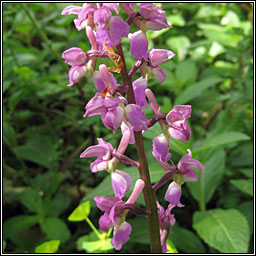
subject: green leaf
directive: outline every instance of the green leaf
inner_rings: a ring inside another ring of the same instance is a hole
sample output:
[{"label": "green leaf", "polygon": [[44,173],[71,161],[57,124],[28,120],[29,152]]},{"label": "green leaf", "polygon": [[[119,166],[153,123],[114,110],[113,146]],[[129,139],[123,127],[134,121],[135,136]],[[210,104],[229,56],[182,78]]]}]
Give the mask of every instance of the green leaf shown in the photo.
[{"label": "green leaf", "polygon": [[178,253],[178,252],[171,240],[167,239],[167,253]]},{"label": "green leaf", "polygon": [[243,133],[237,132],[227,132],[207,138],[201,142],[200,146],[195,147],[193,150],[194,153],[197,153],[204,150],[215,147],[223,145],[230,143],[246,140],[249,140],[250,138],[249,136]]},{"label": "green leaf", "polygon": [[3,252],[5,252],[6,245],[6,241],[4,239],[3,241]]},{"label": "green leaf", "polygon": [[3,235],[4,239],[6,239],[10,238],[23,231],[26,230],[37,223],[39,221],[40,217],[36,215],[20,215],[11,218],[4,222],[3,227]]},{"label": "green leaf", "polygon": [[41,244],[36,247],[35,250],[36,253],[53,253],[57,252],[60,244],[60,240],[50,240],[52,241],[48,241]]},{"label": "green leaf", "polygon": [[[19,157],[33,162],[39,164],[48,168],[51,168],[56,167],[58,153],[57,153],[53,143],[52,144],[51,139],[49,136],[45,136],[38,134],[34,135],[36,136],[30,137],[29,141],[24,145],[20,146],[18,146],[13,148],[14,153]],[[55,164],[55,166],[52,165]]]},{"label": "green leaf", "polygon": [[236,208],[246,217],[249,224],[250,232],[250,234],[252,234],[254,229],[254,210],[253,201],[245,201],[247,202],[240,203],[236,205]]},{"label": "green leaf", "polygon": [[177,80],[182,82],[182,84],[187,85],[185,84],[189,84],[194,83],[197,77],[198,70],[196,65],[195,62],[191,61],[190,59],[179,64],[176,69],[176,76]]},{"label": "green leaf", "polygon": [[241,180],[231,180],[230,182],[239,189],[243,192],[251,196],[253,196],[253,179],[244,180],[240,179]]},{"label": "green leaf", "polygon": [[149,244],[149,235],[147,223],[145,217],[138,216],[133,219],[129,220],[129,223],[132,227],[132,231],[130,235],[130,239],[129,241],[136,243]]},{"label": "green leaf", "polygon": [[190,40],[188,37],[184,36],[175,36],[177,37],[173,37],[167,40],[166,43],[170,49],[178,55],[178,58],[179,62],[180,62],[185,59],[186,56],[190,47]]},{"label": "green leaf", "polygon": [[177,97],[174,105],[182,105],[187,103],[193,99],[194,99],[200,96],[203,92],[203,91],[212,86],[217,84],[218,83],[223,80],[222,78],[215,76],[212,77],[204,79],[199,82],[195,83],[190,87],[188,88]]},{"label": "green leaf", "polygon": [[17,145],[17,141],[16,134],[14,129],[10,124],[10,123],[4,120],[3,121],[3,142],[9,146],[12,147]]},{"label": "green leaf", "polygon": [[169,25],[178,26],[183,26],[185,25],[185,21],[182,15],[180,14],[173,14],[167,17],[167,21]]},{"label": "green leaf", "polygon": [[201,23],[197,25],[202,31],[206,38],[207,38],[212,41],[216,41],[223,45],[230,47],[237,47],[238,43],[242,38],[242,36],[237,33],[231,33],[231,31],[227,28],[226,27],[214,24],[205,24]]},{"label": "green leaf", "polygon": [[35,178],[35,180],[39,187],[43,192],[49,196],[52,196],[56,191],[59,185],[62,180],[62,173],[50,171],[45,173],[37,175]]},{"label": "green leaf", "polygon": [[43,204],[42,199],[39,194],[39,192],[31,188],[29,188],[20,194],[20,199],[21,203],[25,206],[32,212],[40,214],[43,212]]},{"label": "green leaf", "polygon": [[239,169],[239,172],[246,176],[248,178],[253,178],[253,168],[242,168],[244,169]]},{"label": "green leaf", "polygon": [[218,151],[213,153],[206,163],[203,163],[203,164],[205,168],[205,172],[203,174],[201,171],[197,171],[197,173],[199,177],[198,182],[192,182],[186,183],[192,195],[198,202],[202,202],[206,203],[210,200],[214,193],[220,182],[224,172],[225,162],[225,152],[222,150],[218,150]]},{"label": "green leaf", "polygon": [[193,232],[180,226],[176,224],[170,228],[169,238],[179,250],[183,251],[186,253],[205,253],[205,249],[203,244],[198,236]]},{"label": "green leaf", "polygon": [[100,240],[96,237],[94,232],[92,232],[88,235],[86,235],[79,237],[76,243],[77,245],[77,249],[80,250],[84,250],[89,253],[98,253],[105,252],[111,250],[113,250],[113,247],[110,242],[111,240],[111,238],[107,238]]},{"label": "green leaf", "polygon": [[62,242],[63,242],[67,241],[70,237],[70,232],[66,224],[62,219],[54,217],[49,217],[45,219],[41,225],[43,232],[47,235],[48,239],[55,240],[59,240]]},{"label": "green leaf", "polygon": [[219,209],[215,209],[204,212],[195,212],[193,219],[193,227],[204,241],[204,242],[223,253],[248,253],[249,237],[249,228],[248,223],[245,217],[237,210],[233,209],[225,210]]},{"label": "green leaf", "polygon": [[240,21],[238,15],[234,12],[229,10],[226,14],[222,19],[221,21],[221,25],[224,25],[230,27],[240,27]]},{"label": "green leaf", "polygon": [[51,201],[50,200],[52,206],[50,210],[49,215],[54,216],[58,216],[62,213],[69,207],[71,200],[69,196],[65,193],[60,192],[56,194]]},{"label": "green leaf", "polygon": [[68,220],[71,221],[84,221],[86,217],[88,217],[90,213],[90,201],[86,201],[81,204],[68,216]]}]

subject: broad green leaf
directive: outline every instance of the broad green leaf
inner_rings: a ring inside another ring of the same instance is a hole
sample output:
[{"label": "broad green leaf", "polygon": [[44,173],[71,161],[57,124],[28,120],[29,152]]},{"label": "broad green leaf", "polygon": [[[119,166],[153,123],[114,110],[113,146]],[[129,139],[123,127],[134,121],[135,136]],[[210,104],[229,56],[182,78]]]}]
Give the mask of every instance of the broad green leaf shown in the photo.
[{"label": "broad green leaf", "polygon": [[59,185],[62,180],[62,174],[58,172],[54,172],[50,171],[45,173],[37,175],[35,178],[35,180],[39,187],[43,192],[49,196],[52,196],[56,191],[59,186]]},{"label": "broad green leaf", "polygon": [[228,29],[226,27],[214,24],[205,24],[201,23],[196,25],[198,25],[198,26],[202,31],[206,38],[210,39],[212,41],[216,41],[223,45],[230,47],[236,47],[238,43],[242,38],[242,36],[237,33],[232,32]]},{"label": "broad green leaf", "polygon": [[10,238],[15,235],[25,230],[26,230],[37,223],[39,221],[40,217],[36,215],[20,215],[11,218],[4,222],[3,227],[3,235],[4,239],[6,239]]},{"label": "broad green leaf", "polygon": [[171,240],[168,239],[167,242],[167,253],[178,253],[178,252]]},{"label": "broad green leaf", "polygon": [[53,253],[57,252],[60,244],[60,240],[50,240],[52,241],[48,241],[41,244],[36,247],[35,250],[36,253]]},{"label": "broad green leaf", "polygon": [[204,253],[205,249],[203,244],[198,236],[193,232],[180,226],[176,223],[175,225],[170,228],[169,238],[172,241],[176,248],[187,253]]},{"label": "broad green leaf", "polygon": [[215,6],[211,4],[209,5],[202,6],[200,9],[199,7],[199,9],[195,16],[197,18],[208,18],[210,16],[221,16],[222,14],[221,10]]},{"label": "broad green leaf", "polygon": [[229,10],[226,14],[222,19],[221,21],[221,25],[224,25],[230,27],[240,27],[240,21],[238,15],[234,12]]},{"label": "broad green leaf", "polygon": [[200,145],[193,149],[193,152],[196,153],[211,148],[223,145],[230,143],[246,140],[249,140],[250,138],[249,136],[243,133],[237,132],[226,132],[215,136],[213,136],[207,139],[207,138],[200,143]]},{"label": "broad green leaf", "polygon": [[86,201],[81,204],[68,216],[68,220],[71,221],[84,221],[86,217],[88,217],[90,213],[90,201]]},{"label": "broad green leaf", "polygon": [[189,38],[185,36],[175,36],[177,37],[173,37],[167,40],[166,43],[170,49],[178,55],[178,59],[179,61],[180,62],[185,59],[185,58],[190,47],[190,45],[191,43]]},{"label": "broad green leaf", "polygon": [[58,216],[62,213],[69,207],[71,200],[69,196],[66,193],[60,192],[56,194],[50,202],[52,207],[51,208],[49,215],[54,216]]},{"label": "broad green leaf", "polygon": [[195,81],[197,77],[198,70],[196,65],[195,62],[191,61],[190,59],[179,64],[176,69],[176,72],[175,72],[177,80],[182,82],[182,84],[187,86],[187,84],[191,84],[191,83],[195,82]]},{"label": "broad green leaf", "polygon": [[149,235],[147,223],[146,218],[141,216],[137,216],[136,218],[129,220],[129,223],[132,227],[132,231],[130,235],[130,241],[132,242],[145,244],[149,244]]},{"label": "broad green leaf", "polygon": [[217,42],[213,42],[209,50],[209,55],[214,58],[219,55],[225,52],[226,51],[224,47],[222,45]]},{"label": "broad green leaf", "polygon": [[239,169],[239,172],[246,176],[248,178],[253,178],[253,168],[242,168],[244,169]]},{"label": "broad green leaf", "polygon": [[19,198],[20,198],[21,203],[25,206],[32,212],[40,214],[43,212],[43,202],[41,197],[39,194],[39,192],[31,188],[29,188],[25,190],[25,191],[21,193]]},{"label": "broad green leaf", "polygon": [[249,167],[253,166],[253,161],[254,157],[253,152],[253,143],[250,141],[241,145],[241,144],[231,152],[231,165],[235,167]]},{"label": "broad green leaf", "polygon": [[110,242],[111,240],[111,238],[107,238],[100,240],[99,239],[95,234],[96,233],[92,232],[88,235],[80,236],[76,242],[78,251],[79,250],[84,250],[89,253],[98,253],[105,252],[111,250],[113,250],[113,247]]},{"label": "broad green leaf", "polygon": [[17,145],[17,141],[16,134],[14,129],[10,124],[10,123],[4,120],[3,121],[3,142],[9,146],[12,147]]},{"label": "broad green leaf", "polygon": [[205,172],[203,174],[201,171],[197,171],[199,178],[197,182],[190,182],[186,183],[193,197],[199,202],[203,202],[207,203],[210,200],[214,193],[220,182],[224,172],[225,162],[225,153],[222,149],[218,151],[213,153],[211,157],[208,159],[206,163],[201,163],[203,164],[205,168]]},{"label": "broad green leaf", "polygon": [[167,17],[167,21],[169,25],[178,26],[183,26],[185,25],[185,21],[182,15],[180,14],[173,14]]},{"label": "broad green leaf", "polygon": [[245,217],[238,210],[232,209],[227,210],[219,209],[215,209],[204,212],[195,212],[193,216],[193,227],[204,241],[206,243],[210,246],[218,250],[223,253],[248,253],[248,248],[250,235],[249,234],[249,228],[248,223]]},{"label": "broad green leaf", "polygon": [[240,179],[241,180],[231,180],[230,182],[239,189],[243,192],[251,196],[253,196],[253,179],[244,180]]},{"label": "broad green leaf", "polygon": [[249,224],[250,232],[250,234],[252,234],[254,229],[254,208],[253,201],[245,201],[247,202],[240,203],[236,205],[236,208],[246,217]]},{"label": "broad green leaf", "polygon": [[43,231],[47,236],[48,239],[55,240],[59,240],[62,242],[63,242],[67,241],[70,237],[70,232],[66,224],[62,219],[54,217],[49,217],[45,219],[44,220],[41,225]]},{"label": "broad green leaf", "polygon": [[39,164],[48,168],[56,168],[57,161],[56,160],[58,156],[58,154],[55,148],[53,143],[51,142],[51,138],[48,136],[43,136],[39,134],[32,136],[29,140],[25,145],[14,147],[13,149],[14,153],[19,157],[33,162]]},{"label": "broad green leaf", "polygon": [[182,105],[187,103],[193,99],[194,99],[200,96],[203,92],[203,91],[212,86],[217,84],[218,83],[224,79],[221,78],[216,76],[212,76],[214,77],[207,78],[199,82],[195,83],[183,92],[176,98],[174,106],[175,105]]}]

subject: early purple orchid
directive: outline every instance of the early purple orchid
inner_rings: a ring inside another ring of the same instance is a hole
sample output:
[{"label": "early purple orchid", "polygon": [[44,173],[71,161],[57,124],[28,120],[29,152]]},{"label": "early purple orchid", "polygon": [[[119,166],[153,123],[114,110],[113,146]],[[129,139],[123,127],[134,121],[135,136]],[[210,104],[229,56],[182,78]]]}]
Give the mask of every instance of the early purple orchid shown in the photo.
[{"label": "early purple orchid", "polygon": [[166,210],[157,202],[158,214],[160,230],[160,236],[162,248],[162,252],[165,253],[167,252],[167,247],[166,245],[169,232],[170,228],[170,226],[172,226],[174,225],[176,221],[174,215],[175,214],[171,214],[171,210],[175,207],[175,205],[169,204]]},{"label": "early purple orchid", "polygon": [[145,91],[147,87],[147,79],[142,77],[139,78],[133,82],[133,89],[135,97],[136,103],[136,104],[142,107],[143,108],[148,108],[145,92]]},{"label": "early purple orchid", "polygon": [[86,54],[80,48],[74,47],[63,52],[62,57],[65,61],[65,62],[71,66],[71,68],[69,72],[69,82],[68,86],[72,86],[73,84],[78,82],[82,76],[83,77],[86,74],[89,68],[91,63],[87,61],[89,61],[89,60]]},{"label": "early purple orchid", "polygon": [[104,211],[104,215],[99,219],[100,230],[107,231],[110,227],[114,227],[114,235],[111,241],[112,246],[114,246],[116,250],[120,250],[122,247],[122,245],[128,241],[130,237],[129,236],[131,232],[131,228],[130,224],[125,221],[125,218],[128,212],[128,209],[132,210],[133,206],[143,189],[145,184],[143,180],[139,179],[135,183],[133,191],[126,203],[123,202],[120,198],[116,197],[110,197],[98,196],[94,197],[97,207],[102,211]]},{"label": "early purple orchid", "polygon": [[188,155],[184,156],[178,163],[177,168],[178,168],[178,172],[174,175],[174,181],[169,186],[166,192],[165,196],[165,200],[174,205],[176,205],[180,207],[183,206],[180,202],[181,192],[181,185],[185,182],[195,182],[198,180],[198,176],[193,169],[198,169],[204,172],[204,166],[198,160],[192,159],[192,154],[190,149],[188,149]]},{"label": "early purple orchid", "polygon": [[112,16],[112,15],[108,8],[104,7],[101,7],[97,9],[97,10],[94,14],[94,23],[98,25],[97,30],[96,37],[99,42],[103,44],[103,43],[107,46],[111,46],[109,47],[115,46],[121,42],[121,36],[123,36],[127,37],[129,32],[129,25],[125,22],[120,17],[116,16]]},{"label": "early purple orchid", "polygon": [[142,3],[140,6],[139,11],[140,15],[144,18],[145,21],[144,22],[143,27],[148,30],[161,30],[164,28],[172,28],[170,27],[172,26],[168,25],[167,20],[164,14],[165,12],[160,7],[156,6],[152,3]]},{"label": "early purple orchid", "polygon": [[169,126],[170,126],[168,130],[170,136],[175,139],[181,141],[188,141],[191,134],[191,131],[186,120],[188,118],[190,118],[191,114],[191,106],[189,105],[177,105],[173,107],[173,109],[166,115],[166,120]]},{"label": "early purple orchid", "polygon": [[125,108],[125,116],[126,120],[130,123],[133,129],[133,130],[138,132],[143,130],[147,130],[148,128],[146,124],[147,119],[145,115],[140,106],[139,106],[135,104],[128,104]]}]

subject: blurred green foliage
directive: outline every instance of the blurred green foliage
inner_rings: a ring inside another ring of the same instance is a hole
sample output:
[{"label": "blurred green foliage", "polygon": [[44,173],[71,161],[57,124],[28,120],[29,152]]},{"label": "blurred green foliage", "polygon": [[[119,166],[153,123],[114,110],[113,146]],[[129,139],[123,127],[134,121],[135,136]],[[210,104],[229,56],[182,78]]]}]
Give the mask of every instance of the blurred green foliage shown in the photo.
[{"label": "blurred green foliage", "polygon": [[[68,3],[5,3],[3,5],[3,188],[3,235],[5,252],[18,253],[48,252],[69,253],[104,251],[112,250],[108,236],[98,241],[87,222],[68,222],[68,217],[80,203],[88,199],[91,203],[90,216],[92,225],[98,227],[98,219],[102,213],[95,207],[94,195],[109,196],[113,194],[109,177],[104,171],[93,175],[90,171],[90,159],[80,159],[79,154],[87,147],[97,143],[95,138],[100,137],[117,147],[120,137],[119,129],[115,135],[103,126],[99,116],[84,119],[82,115],[86,104],[96,91],[91,78],[87,77],[71,88],[67,88],[68,80],[68,66],[61,59],[62,52],[71,47],[79,47],[86,51],[91,48],[83,30],[78,33],[73,24],[73,16],[61,16],[61,12]],[[168,49],[176,53],[175,58],[161,65],[167,75],[165,82],[161,85],[154,79],[150,80],[149,86],[157,96],[157,100],[166,115],[175,104],[191,104],[193,109],[190,124],[192,135],[189,143],[171,142],[172,159],[175,163],[186,154],[186,149],[192,148],[193,156],[205,165],[205,174],[199,173],[199,182],[183,186],[182,200],[186,207],[174,209],[176,223],[170,232],[168,246],[170,250],[188,253],[239,253],[252,252],[253,248],[252,230],[253,216],[253,34],[253,5],[248,3],[158,3],[166,12],[167,20],[174,28],[160,31],[148,31],[149,47]],[[149,253],[149,247],[145,218],[129,215],[133,229],[130,240],[120,252],[125,253]],[[144,134],[152,182],[156,182],[164,172],[152,157],[152,139],[161,132],[157,124]],[[123,39],[126,59],[129,69],[133,66],[134,60],[129,51],[128,38]],[[138,175],[135,168],[122,166],[123,170],[129,172],[134,182]],[[160,203],[166,206],[163,197],[168,184],[157,193]],[[137,160],[134,147],[130,146],[126,152],[129,157]],[[148,118],[154,116],[150,109],[146,111]],[[83,213],[80,206],[80,214],[87,216],[89,212]],[[137,201],[143,205],[143,197]],[[126,16],[121,10],[121,15],[125,20]],[[136,31],[135,26],[131,26],[131,31]]]}]

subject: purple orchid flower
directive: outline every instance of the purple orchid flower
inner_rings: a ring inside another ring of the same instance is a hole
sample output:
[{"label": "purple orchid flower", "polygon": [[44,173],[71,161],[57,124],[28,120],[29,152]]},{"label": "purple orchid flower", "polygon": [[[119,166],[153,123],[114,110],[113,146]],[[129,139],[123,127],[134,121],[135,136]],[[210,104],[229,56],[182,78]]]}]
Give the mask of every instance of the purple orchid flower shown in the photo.
[{"label": "purple orchid flower", "polygon": [[173,107],[173,109],[166,115],[166,120],[169,126],[170,126],[168,130],[170,136],[175,139],[181,141],[188,141],[191,134],[191,131],[186,120],[188,118],[190,118],[191,114],[191,106],[189,105],[177,105]]},{"label": "purple orchid flower", "polygon": [[115,171],[111,173],[112,185],[116,197],[117,197],[121,199],[124,197],[125,193],[129,191],[131,186],[132,181],[131,180],[130,176],[126,173],[122,171],[119,170],[115,170]]},{"label": "purple orchid flower", "polygon": [[129,25],[125,22],[121,18],[116,16],[112,16],[111,12],[105,7],[101,7],[97,9],[97,10],[94,14],[94,22],[98,25],[97,30],[96,36],[97,40],[101,43],[105,43],[106,46],[111,46],[109,47],[115,46],[121,42],[121,36],[123,36],[127,37],[129,32]]},{"label": "purple orchid flower", "polygon": [[[118,160],[113,156],[114,150],[111,144],[107,142],[100,138],[98,138],[98,145],[91,146],[84,151],[80,156],[81,158],[96,157],[98,158],[93,162],[92,162],[90,166],[93,173],[100,171],[107,170],[111,173],[112,186],[116,197],[120,199],[124,197],[125,193],[129,191],[132,182],[130,176],[126,173],[122,171],[116,169],[117,163],[118,165]],[[123,154],[127,147],[130,138],[128,132],[126,132],[125,136],[122,137],[120,144],[118,148],[120,154]]]},{"label": "purple orchid flower", "polygon": [[164,197],[166,201],[167,201],[172,205],[176,206],[177,205],[179,207],[183,207],[184,205],[180,203],[181,193],[181,185],[180,185],[174,181],[173,181],[169,186],[166,192],[165,197]]},{"label": "purple orchid flower", "polygon": [[198,180],[198,176],[195,171],[192,170],[194,169],[198,169],[204,172],[204,167],[201,162],[197,161],[199,160],[192,159],[192,153],[190,149],[188,149],[188,155],[184,156],[178,163],[177,168],[182,171],[183,180],[186,182],[195,182]]},{"label": "purple orchid flower", "polygon": [[77,19],[74,19],[74,23],[78,31],[79,31],[85,28],[87,24],[88,14],[91,13],[95,12],[97,10],[94,6],[94,3],[88,3],[84,4],[82,5],[84,6],[76,6],[70,5],[72,6],[67,6],[62,12],[61,14],[64,15],[75,14],[77,15]]},{"label": "purple orchid flower", "polygon": [[135,139],[133,129],[130,123],[128,122],[122,122],[121,127],[122,134],[124,135],[126,131],[129,131],[130,133],[129,144],[133,144],[135,143]]},{"label": "purple orchid flower", "polygon": [[111,241],[112,246],[117,250],[121,249],[123,244],[127,242],[132,229],[129,223],[125,222],[125,218],[128,210],[124,211],[126,208],[126,204],[131,205],[135,203],[138,197],[142,191],[145,185],[144,180],[138,179],[134,186],[134,190],[125,204],[120,198],[116,197],[110,197],[98,196],[94,197],[97,207],[102,211],[104,211],[104,215],[100,217],[99,224],[101,230],[106,231],[111,227],[114,227],[114,231],[113,238]]},{"label": "purple orchid flower", "polygon": [[147,119],[144,113],[141,108],[137,105],[135,104],[128,104],[125,108],[125,117],[127,120],[132,126],[133,130],[138,132],[143,130],[147,130],[148,128],[146,124]]},{"label": "purple orchid flower", "polygon": [[177,167],[180,172],[176,175],[179,177],[181,176],[182,178],[181,184],[178,184],[175,180],[169,186],[166,192],[165,196],[165,200],[172,204],[177,205],[180,207],[183,206],[180,202],[181,192],[181,185],[184,182],[194,182],[198,180],[198,176],[193,169],[198,169],[204,172],[204,167],[198,160],[192,159],[192,154],[190,149],[188,149],[188,155],[184,156],[178,163]]},{"label": "purple orchid flower", "polygon": [[145,19],[144,24],[145,28],[149,30],[161,30],[164,28],[172,28],[170,27],[172,26],[168,25],[167,20],[164,14],[165,12],[160,7],[156,6],[151,3],[142,3],[140,6],[139,11],[140,15]]},{"label": "purple orchid flower", "polygon": [[118,85],[116,80],[112,74],[108,71],[106,65],[103,64],[99,66],[99,71],[94,71],[94,79],[95,85],[99,92],[95,94],[95,96],[90,100],[86,106],[86,111],[84,117],[92,116],[97,115],[101,115],[102,122],[107,128],[112,129],[115,134],[116,129],[120,126],[123,120],[124,116],[124,112],[123,108],[118,104],[122,103],[126,103],[126,99],[121,96],[111,96],[110,92],[115,89]]},{"label": "purple orchid flower", "polygon": [[160,64],[174,57],[175,55],[172,51],[163,49],[154,49],[154,48],[150,51],[149,56],[149,58],[152,65],[155,67]]},{"label": "purple orchid flower", "polygon": [[122,224],[114,228],[113,237],[113,239],[111,241],[111,245],[117,250],[121,250],[123,244],[125,244],[130,238],[130,234],[132,229],[130,224],[126,222],[123,222]]},{"label": "purple orchid flower", "polygon": [[171,214],[171,210],[175,207],[175,205],[169,204],[167,209],[165,211],[164,208],[158,203],[160,202],[157,202],[158,214],[160,230],[160,236],[162,248],[162,252],[165,253],[167,252],[167,246],[166,244],[170,228],[170,226],[172,226],[174,225],[176,221],[174,215],[175,214]]},{"label": "purple orchid flower", "polygon": [[91,163],[90,167],[92,172],[95,173],[99,171],[106,170],[108,167],[108,162],[111,158],[112,159],[113,146],[109,143],[104,141],[102,138],[98,138],[98,145],[88,147],[80,156],[81,158],[96,157],[98,158],[93,162]]},{"label": "purple orchid flower", "polygon": [[155,158],[160,162],[166,162],[171,158],[171,154],[169,152],[169,143],[167,139],[164,134],[161,134],[157,136],[153,139],[153,151],[152,153]]},{"label": "purple orchid flower", "polygon": [[141,60],[142,58],[147,59],[149,54],[148,51],[148,42],[147,38],[146,33],[140,30],[139,31],[132,33],[131,33],[128,35],[131,47],[130,48],[131,53],[137,60]]},{"label": "purple orchid flower", "polygon": [[89,66],[88,58],[86,54],[80,48],[74,47],[63,52],[62,57],[65,61],[65,62],[71,66],[71,68],[69,72],[69,82],[68,86],[72,86],[73,84],[78,82],[82,76],[83,77],[85,75]]},{"label": "purple orchid flower", "polygon": [[100,93],[96,93],[94,97],[90,100],[86,106],[86,111],[83,117],[87,117],[97,115],[101,115],[101,118],[103,123],[107,128],[112,129],[115,134],[116,129],[120,126],[123,120],[124,114],[124,109],[118,105],[123,101],[118,97],[114,97],[110,96],[102,97]]},{"label": "purple orchid flower", "polygon": [[136,104],[143,108],[148,108],[145,92],[145,91],[147,87],[147,79],[142,77],[139,78],[133,82],[133,89],[136,102]]}]

